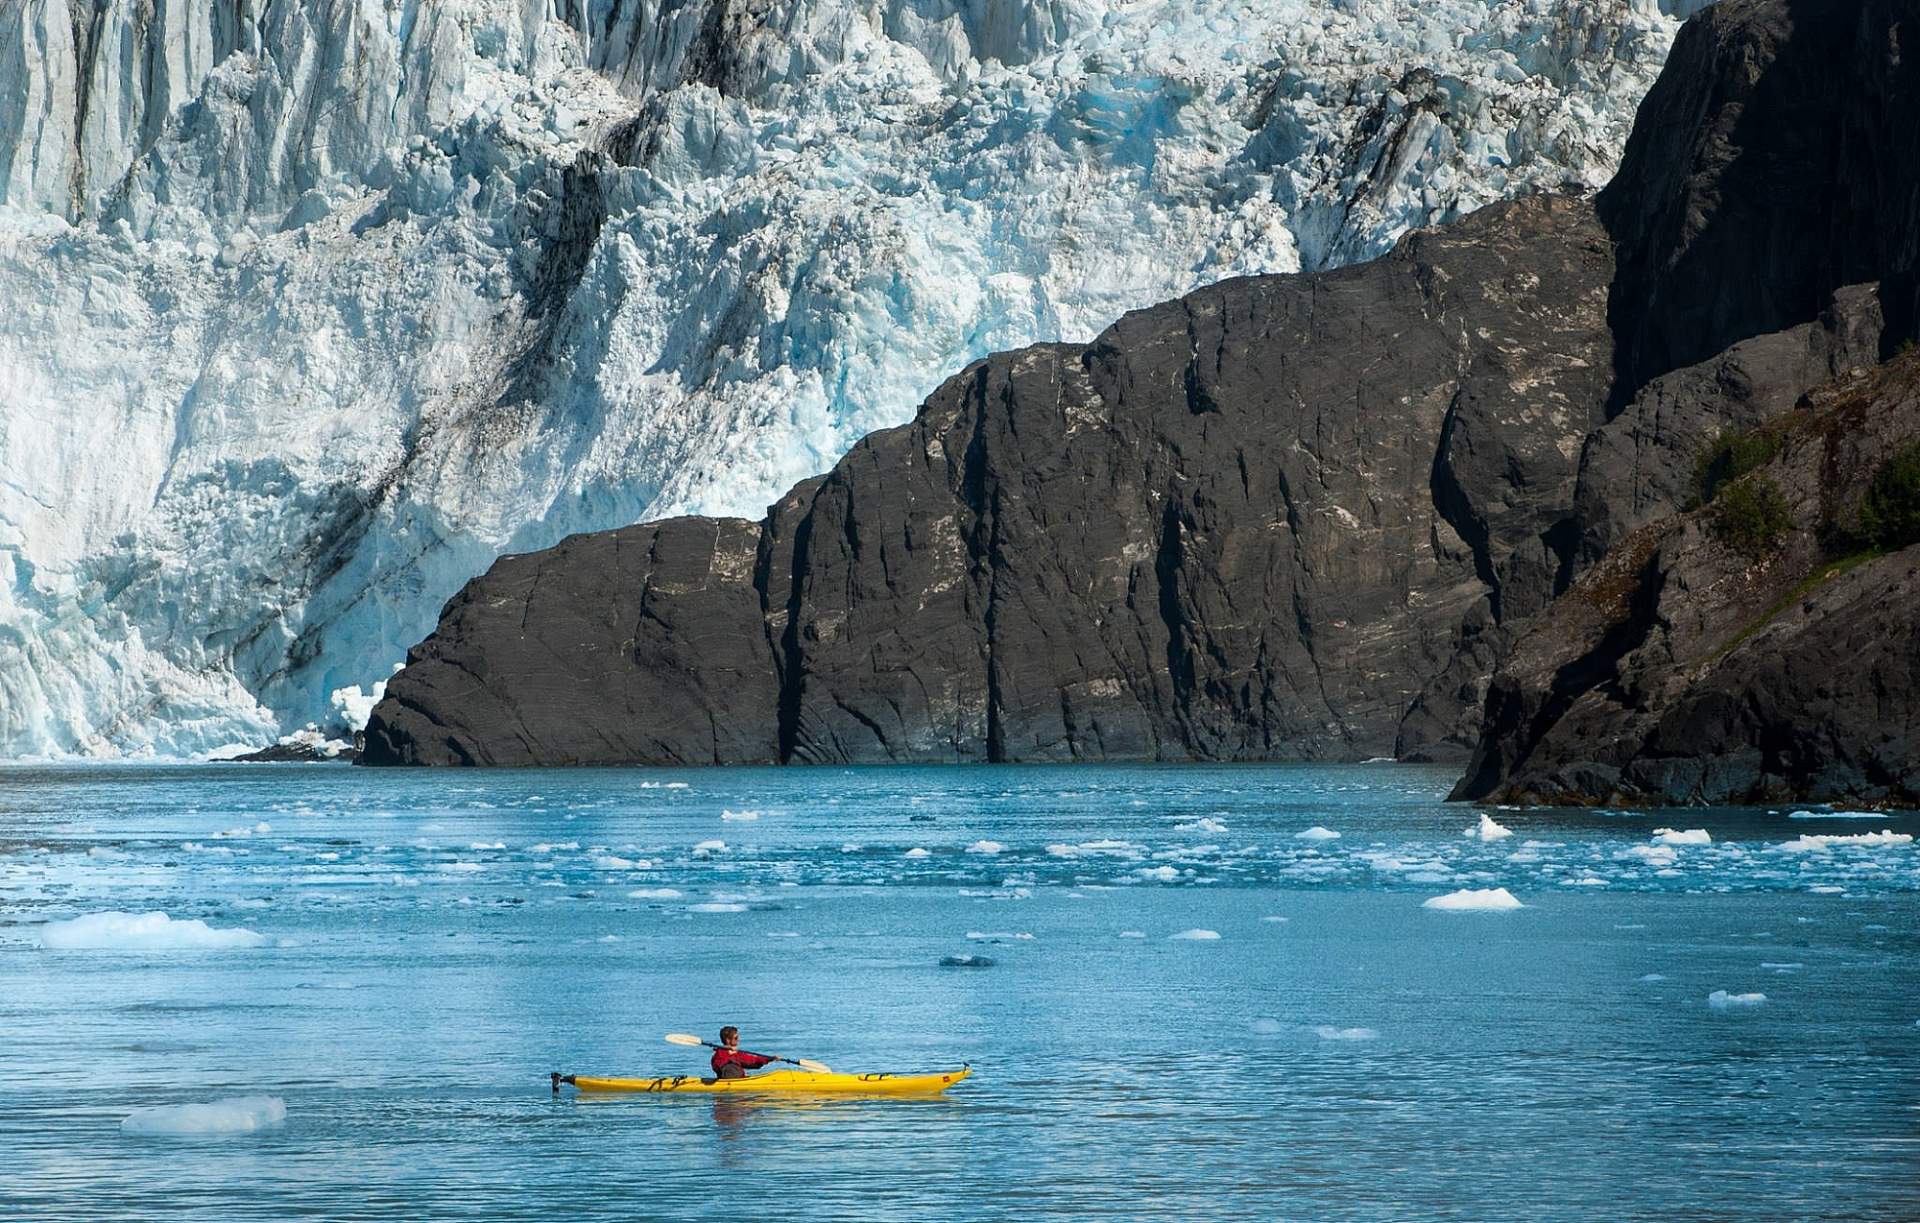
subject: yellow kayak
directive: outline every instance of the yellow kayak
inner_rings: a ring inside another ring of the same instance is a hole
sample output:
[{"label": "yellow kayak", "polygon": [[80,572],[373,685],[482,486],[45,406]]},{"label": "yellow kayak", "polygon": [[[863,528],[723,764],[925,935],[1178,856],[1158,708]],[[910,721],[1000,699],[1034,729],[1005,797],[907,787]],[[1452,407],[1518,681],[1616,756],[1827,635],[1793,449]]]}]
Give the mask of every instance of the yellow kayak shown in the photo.
[{"label": "yellow kayak", "polygon": [[776,1070],[734,1079],[704,1078],[690,1074],[649,1078],[624,1078],[553,1074],[554,1092],[563,1083],[573,1084],[580,1092],[609,1093],[706,1093],[710,1094],[769,1093],[810,1095],[933,1096],[971,1075],[969,1066],[956,1071],[928,1074],[866,1073],[820,1073],[798,1070]]}]

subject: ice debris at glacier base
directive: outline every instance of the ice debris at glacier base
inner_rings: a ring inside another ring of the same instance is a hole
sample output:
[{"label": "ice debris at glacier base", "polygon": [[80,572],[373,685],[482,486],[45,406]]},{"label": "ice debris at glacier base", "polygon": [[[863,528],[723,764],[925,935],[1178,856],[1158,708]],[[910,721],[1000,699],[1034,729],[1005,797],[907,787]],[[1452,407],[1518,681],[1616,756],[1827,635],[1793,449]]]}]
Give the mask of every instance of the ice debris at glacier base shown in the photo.
[{"label": "ice debris at glacier base", "polygon": [[[1689,0],[1599,0],[1567,7],[1508,0],[1285,0],[1251,11],[1225,0],[1037,0],[1000,6],[775,0],[753,25],[711,21],[699,0],[667,14],[628,0],[583,7],[536,0],[293,0],[238,17],[214,0],[167,0],[163,20],[117,4],[77,31],[64,0],[0,5],[0,61],[21,66],[28,88],[0,94],[0,318],[0,627],[22,646],[0,656],[0,755],[197,755],[233,741],[262,745],[310,722],[332,734],[330,693],[383,677],[458,586],[502,554],[681,510],[751,514],[869,430],[903,421],[938,381],[984,353],[1043,339],[1085,340],[1122,312],[1230,275],[1336,265],[1379,253],[1401,232],[1530,188],[1604,182]],[[355,89],[328,66],[353,62]]]}]

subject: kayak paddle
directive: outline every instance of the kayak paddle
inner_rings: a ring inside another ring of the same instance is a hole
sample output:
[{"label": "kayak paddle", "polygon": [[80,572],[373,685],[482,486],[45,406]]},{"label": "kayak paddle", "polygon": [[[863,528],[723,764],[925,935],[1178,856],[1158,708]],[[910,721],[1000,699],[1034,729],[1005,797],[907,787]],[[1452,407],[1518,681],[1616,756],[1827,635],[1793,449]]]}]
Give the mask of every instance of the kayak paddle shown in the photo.
[{"label": "kayak paddle", "polygon": [[[724,1048],[721,1045],[705,1041],[697,1036],[683,1033],[672,1033],[665,1036],[666,1041],[677,1045],[706,1047],[716,1049]],[[807,1071],[818,1073],[832,1073],[831,1068],[825,1064],[811,1059],[797,1059],[773,1056],[772,1060],[798,1066]],[[754,1054],[751,1056],[771,1056]]]}]

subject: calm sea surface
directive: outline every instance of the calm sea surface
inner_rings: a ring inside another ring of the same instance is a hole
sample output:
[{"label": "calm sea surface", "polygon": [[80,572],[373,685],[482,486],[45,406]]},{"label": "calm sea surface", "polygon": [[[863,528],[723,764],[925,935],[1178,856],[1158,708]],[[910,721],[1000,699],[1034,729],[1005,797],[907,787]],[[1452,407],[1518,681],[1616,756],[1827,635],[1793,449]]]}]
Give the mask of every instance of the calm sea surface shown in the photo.
[{"label": "calm sea surface", "polygon": [[[1130,1219],[1920,1219],[1920,856],[1913,817],[1774,812],[1490,811],[1513,835],[1481,840],[1477,811],[1440,802],[1452,775],[1412,766],[461,772],[379,772],[330,766],[0,769],[0,1219],[986,1219],[1043,1216]],[[660,1038],[740,1024],[745,1046],[865,1070],[976,1069],[942,1100],[757,1103],[696,1097],[554,1098],[548,1071],[631,1075],[698,1071],[704,1057]],[[145,1109],[254,1096],[284,1101],[284,1121],[241,1133]],[[1500,887],[1524,908],[1440,912],[1427,899]]]}]

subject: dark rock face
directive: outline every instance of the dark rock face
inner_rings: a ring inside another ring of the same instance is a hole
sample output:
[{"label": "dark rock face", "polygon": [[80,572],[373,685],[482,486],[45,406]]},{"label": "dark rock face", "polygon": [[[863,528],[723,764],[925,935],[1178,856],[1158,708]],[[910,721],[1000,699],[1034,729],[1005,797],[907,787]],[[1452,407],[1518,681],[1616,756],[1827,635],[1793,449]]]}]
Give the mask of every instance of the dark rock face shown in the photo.
[{"label": "dark rock face", "polygon": [[759,524],[681,520],[572,539],[545,553],[504,559],[455,599],[374,712],[363,759],[371,763],[510,763],[1349,758],[1392,753],[1465,755],[1499,623],[1545,605],[1564,560],[1549,534],[1572,500],[1579,443],[1599,422],[1612,355],[1604,318],[1611,251],[1586,202],[1543,196],[1486,210],[1444,230],[1414,235],[1381,261],[1328,274],[1234,280],[1123,319],[1088,347],[1042,346],[981,361],[937,390],[912,424],[863,439],[829,475],[796,488]]},{"label": "dark rock face", "polygon": [[1919,333],[1920,204],[1920,58],[1911,44],[1920,24],[1920,5],[1910,0],[1729,0],[1703,10],[1683,27],[1661,76],[1642,104],[1618,174],[1600,196],[1600,212],[1619,248],[1619,268],[1609,311],[1619,340],[1620,401],[1659,375],[1709,359],[1732,343],[1812,322],[1842,285],[1882,282],[1888,320],[1887,351]]},{"label": "dark rock face", "polygon": [[1878,557],[1851,543],[1861,495],[1881,461],[1920,436],[1920,358],[1904,357],[1872,372],[1854,371],[1773,424],[1786,440],[1780,456],[1745,479],[1769,481],[1784,494],[1793,528],[1759,559],[1731,547],[1711,530],[1712,507],[1661,519],[1627,536],[1545,616],[1520,635],[1488,695],[1486,735],[1455,796],[1513,802],[1705,803],[1791,801],[1920,803],[1920,546]]},{"label": "dark rock face", "polygon": [[409,654],[409,667],[395,678],[369,725],[361,760],[374,763],[516,764],[653,762],[666,764],[765,763],[779,758],[773,715],[779,691],[763,635],[760,599],[753,583],[759,542],[758,526],[741,520],[685,518],[569,538],[550,550],[503,558],[450,602],[435,633]]}]

